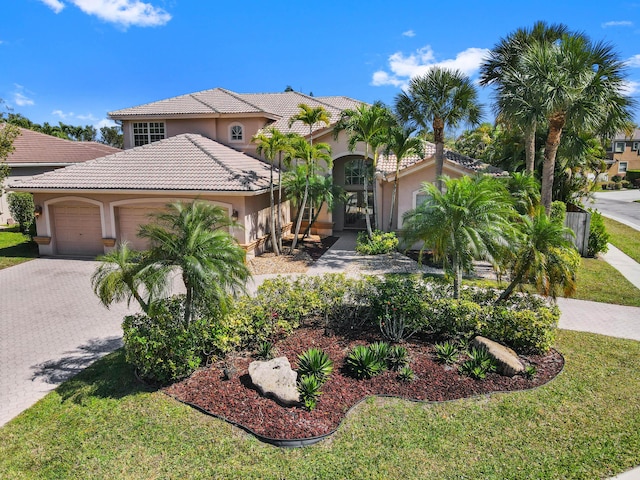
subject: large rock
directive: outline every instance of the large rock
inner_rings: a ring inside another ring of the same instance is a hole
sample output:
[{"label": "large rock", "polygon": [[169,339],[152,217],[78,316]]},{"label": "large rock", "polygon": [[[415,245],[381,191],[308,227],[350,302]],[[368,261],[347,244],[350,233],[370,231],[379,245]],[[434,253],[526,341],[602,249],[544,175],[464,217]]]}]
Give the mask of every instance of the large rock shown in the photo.
[{"label": "large rock", "polygon": [[299,393],[297,389],[297,373],[291,367],[290,363],[286,357],[280,357],[267,361],[255,361],[250,363],[249,368],[249,373],[252,382],[263,395],[274,399],[278,402],[284,405],[294,405],[300,403]]},{"label": "large rock", "polygon": [[498,374],[499,373],[506,376],[513,376],[524,371],[524,366],[515,352],[511,349],[503,345],[482,336],[476,336],[472,342],[476,347],[485,349],[496,362]]}]

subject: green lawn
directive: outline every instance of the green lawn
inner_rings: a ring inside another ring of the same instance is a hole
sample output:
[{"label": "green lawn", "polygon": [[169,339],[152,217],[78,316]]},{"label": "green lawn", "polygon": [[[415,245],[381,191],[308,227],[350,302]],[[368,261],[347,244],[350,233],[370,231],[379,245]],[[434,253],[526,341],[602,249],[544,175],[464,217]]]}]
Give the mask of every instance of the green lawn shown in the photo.
[{"label": "green lawn", "polygon": [[6,268],[29,260],[38,256],[38,252],[37,245],[31,241],[28,237],[20,233],[16,227],[6,230],[0,230],[0,269]]},{"label": "green lawn", "polygon": [[610,242],[609,242],[639,263],[640,263],[640,231],[634,229],[611,219],[603,217],[607,232],[611,235]]},{"label": "green lawn", "polygon": [[640,389],[640,342],[560,330],[556,348],[566,356],[566,369],[551,383],[536,390],[430,405],[392,399],[372,399],[359,406],[330,440],[305,449],[280,449],[264,444],[240,430],[179,403],[156,391],[151,391],[137,383],[120,350],[102,360],[56,390],[0,430],[0,477],[15,479],[193,478],[282,479],[388,478],[579,479],[606,478],[640,464],[640,404],[637,396]]}]

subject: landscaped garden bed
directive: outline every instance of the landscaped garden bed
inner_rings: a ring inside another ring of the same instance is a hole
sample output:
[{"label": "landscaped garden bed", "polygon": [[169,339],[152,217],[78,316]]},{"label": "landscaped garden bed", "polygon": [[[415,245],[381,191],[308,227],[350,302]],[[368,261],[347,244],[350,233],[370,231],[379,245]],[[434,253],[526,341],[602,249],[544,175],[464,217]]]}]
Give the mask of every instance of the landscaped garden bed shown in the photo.
[{"label": "landscaped garden bed", "polygon": [[[354,346],[367,344],[379,340],[379,331],[362,331],[347,336],[317,327],[302,327],[276,344],[277,355],[288,357],[295,369],[295,358],[310,347],[323,349],[333,361],[334,371],[321,389],[322,393],[315,409],[309,411],[302,406],[286,407],[269,398],[264,397],[253,387],[247,371],[250,362],[256,359],[249,354],[238,355],[197,371],[191,377],[164,389],[168,394],[203,411],[224,419],[253,433],[265,440],[290,440],[322,437],[335,431],[351,407],[368,396],[375,395],[394,396],[411,400],[438,402],[492,393],[530,389],[544,384],[556,376],[563,368],[564,360],[558,352],[551,350],[546,355],[530,355],[521,357],[526,363],[535,367],[536,373],[530,378],[520,375],[509,377],[490,372],[484,380],[477,380],[459,373],[457,365],[438,364],[432,343],[426,339],[410,339],[402,344],[409,352],[409,366],[416,373],[412,381],[399,381],[397,372],[388,370],[373,378],[360,380],[351,377],[345,369],[345,357]],[[230,379],[225,378],[224,368],[234,372]]]}]

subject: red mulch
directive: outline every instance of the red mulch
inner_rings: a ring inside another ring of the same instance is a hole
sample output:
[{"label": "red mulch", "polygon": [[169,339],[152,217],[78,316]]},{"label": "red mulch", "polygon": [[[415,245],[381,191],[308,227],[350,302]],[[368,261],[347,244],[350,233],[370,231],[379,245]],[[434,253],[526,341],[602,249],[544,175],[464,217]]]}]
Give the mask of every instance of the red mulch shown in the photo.
[{"label": "red mulch", "polygon": [[[342,370],[346,354],[354,346],[380,340],[375,335],[359,334],[357,339],[331,334],[319,328],[301,328],[292,335],[277,344],[278,356],[286,356],[295,370],[298,354],[312,347],[322,348],[334,362],[334,372],[322,388],[322,394],[316,408],[310,412],[301,407],[283,407],[273,400],[263,397],[252,387],[248,372],[248,365],[254,359],[247,356],[239,356],[197,371],[189,378],[165,388],[165,392],[179,400],[196,406],[205,411],[240,425],[264,437],[275,439],[296,439],[316,437],[334,431],[352,406],[365,397],[372,395],[388,395],[422,401],[444,401],[501,391],[525,390],[542,385],[556,376],[563,369],[564,359],[558,352],[552,350],[545,356],[534,355],[522,357],[526,363],[535,365],[537,372],[533,379],[516,376],[511,378],[492,373],[484,380],[476,380],[460,375],[456,367],[443,366],[435,362],[432,342],[411,339],[403,345],[409,350],[410,366],[416,374],[415,380],[408,383],[399,381],[395,372],[388,371],[369,380],[356,380],[346,375]],[[229,380],[225,380],[222,369],[232,363],[237,373]]]}]

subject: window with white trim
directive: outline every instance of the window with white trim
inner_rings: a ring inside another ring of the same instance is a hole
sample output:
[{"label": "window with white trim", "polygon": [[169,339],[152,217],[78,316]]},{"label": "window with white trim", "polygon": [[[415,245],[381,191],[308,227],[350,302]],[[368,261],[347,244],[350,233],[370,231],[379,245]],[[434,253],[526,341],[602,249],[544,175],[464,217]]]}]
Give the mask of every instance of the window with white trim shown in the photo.
[{"label": "window with white trim", "polygon": [[614,147],[614,152],[617,153],[623,153],[625,149],[625,142],[615,142]]},{"label": "window with white trim", "polygon": [[134,146],[140,146],[161,140],[165,138],[165,126],[164,122],[136,122],[132,123]]},{"label": "window with white trim", "polygon": [[618,168],[618,173],[625,173],[627,172],[628,162],[620,162]]},{"label": "window with white trim", "polygon": [[632,151],[639,151],[640,149],[640,142],[633,142],[632,145]]},{"label": "window with white trim", "polygon": [[426,201],[427,197],[427,193],[426,195],[422,190],[418,190],[413,192],[413,207],[414,209]]},{"label": "window with white trim", "polygon": [[230,126],[229,137],[231,142],[240,142],[244,140],[243,130],[243,126],[240,124],[234,124]]}]

